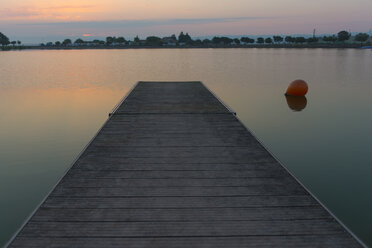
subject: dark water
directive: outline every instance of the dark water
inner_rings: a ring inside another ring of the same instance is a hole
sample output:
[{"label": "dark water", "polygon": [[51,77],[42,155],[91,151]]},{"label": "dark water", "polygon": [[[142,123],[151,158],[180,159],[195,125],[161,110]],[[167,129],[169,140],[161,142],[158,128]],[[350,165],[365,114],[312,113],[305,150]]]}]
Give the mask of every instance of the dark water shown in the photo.
[{"label": "dark water", "polygon": [[[372,246],[372,127],[372,50],[324,49],[155,49],[149,50],[24,51],[0,53],[0,245],[5,243],[51,188],[107,118],[108,113],[138,80],[201,80],[236,112],[241,120],[281,161],[302,182],[355,233],[368,244]],[[289,83],[298,77],[306,80],[310,87],[307,99],[286,99],[283,94]]]}]

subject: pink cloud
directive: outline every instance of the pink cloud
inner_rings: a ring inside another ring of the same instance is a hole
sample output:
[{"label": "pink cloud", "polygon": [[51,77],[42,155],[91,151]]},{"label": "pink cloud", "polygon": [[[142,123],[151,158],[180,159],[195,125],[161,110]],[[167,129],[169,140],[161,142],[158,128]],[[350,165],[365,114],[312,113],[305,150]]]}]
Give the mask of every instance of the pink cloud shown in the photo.
[{"label": "pink cloud", "polygon": [[97,7],[93,5],[63,5],[61,6],[39,7],[28,6],[24,6],[16,8],[0,8],[0,20],[29,20],[62,19],[64,20],[69,19],[76,20],[80,18],[80,14],[91,12],[90,13],[97,11]]}]

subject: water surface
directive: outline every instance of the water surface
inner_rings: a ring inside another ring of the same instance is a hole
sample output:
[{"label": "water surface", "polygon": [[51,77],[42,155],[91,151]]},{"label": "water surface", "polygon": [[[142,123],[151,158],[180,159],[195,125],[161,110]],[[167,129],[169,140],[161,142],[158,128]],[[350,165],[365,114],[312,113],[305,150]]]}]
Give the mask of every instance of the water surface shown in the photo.
[{"label": "water surface", "polygon": [[[372,69],[372,51],[347,49],[138,49],[132,50],[13,51],[0,53],[0,245],[6,242],[57,181],[107,118],[109,112],[138,80],[155,80],[159,81],[186,80],[202,81],[236,112],[243,122],[287,168],[351,229],[368,244],[372,246],[372,179],[372,158],[369,153],[372,142]],[[283,94],[289,83],[298,77],[308,81],[310,89],[305,103],[288,101]]]}]

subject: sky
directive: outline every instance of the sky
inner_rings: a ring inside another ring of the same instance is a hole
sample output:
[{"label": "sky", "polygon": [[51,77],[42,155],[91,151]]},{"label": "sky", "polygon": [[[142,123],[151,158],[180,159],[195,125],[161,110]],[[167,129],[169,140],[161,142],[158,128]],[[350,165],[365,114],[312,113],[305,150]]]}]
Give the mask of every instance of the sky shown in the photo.
[{"label": "sky", "polygon": [[7,35],[11,40],[21,40],[25,42],[43,42],[60,40],[64,38],[73,38],[82,37],[87,40],[109,36],[123,36],[127,38],[132,38],[137,35],[144,37],[151,35],[166,36],[173,34],[177,34],[181,31],[189,32],[192,37],[219,35],[260,35],[283,34],[311,34],[315,28],[318,34],[333,33],[343,30],[354,32],[369,32],[372,28],[372,0],[366,0],[258,0],[164,0],[107,0],[103,1],[93,0],[66,0],[62,1],[48,0],[0,0],[0,31]]}]

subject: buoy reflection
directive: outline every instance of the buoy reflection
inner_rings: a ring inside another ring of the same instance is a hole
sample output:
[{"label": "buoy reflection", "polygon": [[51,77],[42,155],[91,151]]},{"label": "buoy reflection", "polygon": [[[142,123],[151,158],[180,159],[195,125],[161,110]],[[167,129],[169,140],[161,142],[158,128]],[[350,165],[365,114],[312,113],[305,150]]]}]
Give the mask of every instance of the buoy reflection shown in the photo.
[{"label": "buoy reflection", "polygon": [[301,111],[306,108],[307,104],[307,98],[304,96],[293,96],[285,95],[288,106],[291,110],[296,111],[296,112]]}]

